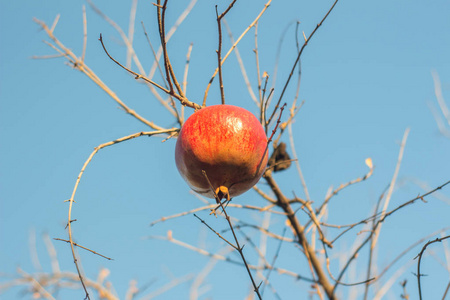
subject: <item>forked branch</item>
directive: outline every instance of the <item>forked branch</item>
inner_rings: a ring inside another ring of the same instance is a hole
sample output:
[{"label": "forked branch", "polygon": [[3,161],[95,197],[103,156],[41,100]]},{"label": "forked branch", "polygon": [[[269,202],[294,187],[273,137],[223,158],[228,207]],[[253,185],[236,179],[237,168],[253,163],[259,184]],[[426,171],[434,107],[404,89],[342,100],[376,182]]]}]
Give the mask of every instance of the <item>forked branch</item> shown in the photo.
[{"label": "forked branch", "polygon": [[[231,53],[237,45],[241,40],[247,33],[257,22],[261,17],[269,6],[272,0],[268,0],[264,7],[257,17],[255,19],[244,31],[230,48],[226,54],[221,61],[222,66],[226,60]],[[208,95],[209,90],[212,83],[219,70],[216,68],[208,84],[204,94],[203,102],[202,107],[206,106],[206,102]]]},{"label": "forked branch", "polygon": [[71,66],[85,74],[87,76],[96,84],[108,94],[112,99],[118,103],[123,110],[141,122],[152,128],[152,129],[159,130],[164,129],[152,122],[147,120],[125,104],[96,74],[86,65],[82,59],[77,57],[74,53],[61,42],[56,37],[53,32],[56,23],[57,18],[51,28],[44,22],[35,18],[34,20],[37,24],[41,26],[48,36],[53,42],[54,44],[48,42],[44,42],[68,60]]},{"label": "forked branch", "polygon": [[[211,189],[214,194],[216,200],[222,210],[227,221],[231,231],[236,244],[237,245],[233,245],[229,241],[225,241],[229,244],[232,245],[233,248],[238,251],[240,255],[245,266],[252,283],[255,292],[260,300],[262,299],[262,298],[259,291],[259,285],[256,285],[255,281],[254,280],[250,269],[245,258],[243,251],[243,246],[241,247],[236,235],[230,218],[227,213],[225,208],[222,203],[221,198],[217,195],[215,187],[213,187],[205,171],[203,169],[202,172]],[[229,193],[227,196],[228,203],[232,199],[229,199]],[[223,237],[219,236],[223,239],[225,239]],[[211,230],[212,228],[208,226]]]},{"label": "forked branch", "polygon": [[105,52],[109,58],[122,68],[124,69],[135,76],[135,79],[141,79],[153,85],[169,95],[172,96],[180,101],[182,105],[185,105],[193,108],[197,110],[202,108],[197,104],[188,100],[188,99],[180,94],[178,94],[172,89],[167,89],[153,81],[142,75],[135,72],[128,68],[124,66],[110,55],[105,46],[102,37],[101,33],[99,39]]}]

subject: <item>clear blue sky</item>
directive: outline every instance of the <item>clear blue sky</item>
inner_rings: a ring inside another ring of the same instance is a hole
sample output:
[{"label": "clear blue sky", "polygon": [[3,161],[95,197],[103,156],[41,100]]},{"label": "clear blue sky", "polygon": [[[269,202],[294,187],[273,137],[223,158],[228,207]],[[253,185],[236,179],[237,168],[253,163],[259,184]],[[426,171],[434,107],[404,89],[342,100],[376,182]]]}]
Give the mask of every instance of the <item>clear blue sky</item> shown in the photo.
[{"label": "clear blue sky", "polygon": [[[298,156],[311,197],[317,205],[322,202],[328,189],[361,176],[369,171],[363,161],[370,156],[375,164],[374,175],[367,181],[343,191],[333,199],[328,218],[330,224],[349,224],[369,216],[379,196],[392,178],[404,132],[410,128],[399,175],[390,206],[394,207],[450,179],[450,139],[440,134],[429,105],[437,108],[432,71],[439,73],[444,96],[450,106],[450,1],[341,1],[307,47],[302,57],[302,76],[300,99],[305,102],[294,123],[293,132]],[[84,75],[64,64],[64,59],[32,60],[31,56],[55,54],[42,40],[49,40],[32,18],[37,18],[51,25],[57,14],[61,17],[54,34],[79,56],[82,50],[82,5],[86,4],[88,31],[86,63],[123,101],[146,118],[166,128],[174,126],[174,121],[147,89],[106,57],[97,38],[102,33],[110,51],[118,60],[125,61],[126,51],[118,34],[83,1],[49,1],[0,1],[0,273],[15,274],[17,265],[30,274],[36,271],[30,253],[30,232],[36,232],[37,248],[42,269],[50,272],[50,263],[41,235],[46,232],[53,238],[68,238],[65,228],[69,199],[78,173],[92,150],[99,144],[150,128],[121,111],[115,102]],[[141,138],[99,151],[87,168],[76,196],[74,232],[76,241],[114,259],[109,261],[80,250],[83,267],[88,277],[95,279],[102,266],[112,271],[109,277],[120,298],[124,298],[130,279],[136,279],[139,287],[154,281],[146,292],[156,291],[176,277],[195,276],[208,264],[208,258],[166,241],[145,239],[150,235],[163,236],[171,229],[175,238],[215,253],[222,251],[225,245],[192,215],[148,227],[152,221],[202,205],[179,176],[174,163],[174,139],[161,143],[161,137]],[[214,1],[199,1],[168,45],[176,73],[181,79],[188,45],[193,42],[187,97],[199,103],[216,63],[217,36]],[[450,224],[450,186],[438,194],[404,209],[387,220],[382,229],[378,259],[380,270],[411,243]],[[333,1],[274,1],[258,26],[261,70],[273,74],[280,38],[287,25],[300,20],[299,30],[309,35]],[[198,299],[243,299],[250,289],[248,278],[243,268],[219,261],[204,282],[205,293]],[[443,254],[443,244],[433,245],[423,263],[423,292],[427,299],[441,298],[449,279],[448,262]],[[135,49],[145,68],[150,69],[153,58],[140,24],[144,22],[153,44],[157,46],[155,8],[149,1],[139,1],[136,19]],[[227,103],[242,106],[256,113],[233,54],[223,69]],[[238,1],[226,18],[236,38],[260,12],[265,1]],[[412,260],[421,248],[416,246],[393,269],[412,263],[392,286],[385,299],[398,299],[402,291],[399,282],[408,280],[407,289],[413,300],[417,298],[417,286],[414,275],[417,262]],[[295,26],[290,25],[283,41],[275,95],[279,94],[295,57]],[[310,284],[273,273],[270,280],[282,299],[305,298]],[[97,6],[127,31],[131,2],[96,1]],[[284,243],[277,265],[310,277],[308,269],[295,247]],[[255,91],[254,33],[253,29],[238,47]],[[292,168],[275,176],[287,195],[305,196],[296,169]],[[54,241],[62,270],[76,272],[68,245]],[[332,257],[347,254],[360,228],[349,233],[330,253]],[[164,294],[160,299],[187,299],[192,279]],[[188,2],[169,0],[167,23],[171,26]],[[230,210],[231,214],[254,224],[261,224],[264,215],[251,211]],[[267,204],[251,191],[233,200],[238,203],[262,206]],[[347,282],[361,281],[366,273],[356,273],[367,264],[362,258],[351,270]],[[224,220],[213,218],[205,212],[199,215],[218,231],[226,227]],[[270,229],[281,235],[284,220],[272,214]],[[208,105],[221,101],[217,83],[211,89]],[[20,299],[20,289],[10,289],[0,299]],[[84,295],[80,290],[61,295],[62,299],[82,299]],[[284,100],[291,104],[296,88],[292,84]],[[267,257],[271,260],[279,243],[271,241]],[[250,229],[247,233],[259,244],[260,235]],[[275,299],[269,289],[265,291],[267,299]],[[224,34],[224,50],[231,44]],[[248,254],[252,264],[257,262],[254,255]],[[341,286],[339,292],[349,297]],[[330,237],[338,232],[329,230]],[[335,260],[334,271],[340,266]]]}]

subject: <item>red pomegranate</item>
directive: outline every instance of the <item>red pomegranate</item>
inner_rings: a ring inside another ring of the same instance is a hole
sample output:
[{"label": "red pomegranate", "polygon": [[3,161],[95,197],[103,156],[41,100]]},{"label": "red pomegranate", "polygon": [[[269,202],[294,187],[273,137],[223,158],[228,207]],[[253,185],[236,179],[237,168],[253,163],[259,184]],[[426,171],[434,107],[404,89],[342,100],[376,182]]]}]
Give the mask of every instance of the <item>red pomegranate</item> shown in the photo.
[{"label": "red pomegranate", "polygon": [[[215,105],[198,110],[185,121],[177,140],[175,154],[177,168],[184,179],[195,192],[210,198],[214,198],[214,193],[211,189],[211,185],[219,198],[237,196],[245,192],[257,183],[265,170],[268,159],[267,138],[264,130],[256,117],[248,111],[240,107],[229,105]],[[210,183],[210,185],[204,174],[205,172]]]}]

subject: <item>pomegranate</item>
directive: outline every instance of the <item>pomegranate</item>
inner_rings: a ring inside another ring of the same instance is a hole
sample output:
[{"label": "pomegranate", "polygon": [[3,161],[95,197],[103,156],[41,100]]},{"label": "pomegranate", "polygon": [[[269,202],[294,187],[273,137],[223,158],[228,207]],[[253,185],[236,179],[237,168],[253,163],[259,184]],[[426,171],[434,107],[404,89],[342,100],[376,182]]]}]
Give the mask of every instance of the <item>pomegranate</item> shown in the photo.
[{"label": "pomegranate", "polygon": [[256,117],[248,111],[240,107],[229,105],[215,105],[198,110],[186,120],[179,134],[176,145],[175,154],[177,168],[184,179],[195,192],[210,198],[214,198],[216,193],[220,199],[237,196],[245,192],[257,183],[265,170],[268,159],[267,138],[264,130]]}]

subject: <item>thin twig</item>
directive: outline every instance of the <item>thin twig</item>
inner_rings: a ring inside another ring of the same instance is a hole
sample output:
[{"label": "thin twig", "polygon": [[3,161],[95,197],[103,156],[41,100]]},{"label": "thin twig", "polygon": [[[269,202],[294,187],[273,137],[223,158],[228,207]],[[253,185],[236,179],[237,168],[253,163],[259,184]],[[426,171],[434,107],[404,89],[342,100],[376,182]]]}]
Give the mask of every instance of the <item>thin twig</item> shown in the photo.
[{"label": "thin twig", "polygon": [[221,239],[227,243],[230,246],[236,250],[238,250],[237,247],[230,242],[219,233],[216,231],[210,226],[202,219],[199,217],[194,213],[193,215],[198,219],[213,232]]},{"label": "thin twig", "polygon": [[[428,192],[418,196],[400,205],[394,209],[382,215],[377,214],[366,219],[361,222],[366,222],[379,216],[377,223],[378,225],[386,220],[386,218],[393,214],[399,210],[407,206],[412,204],[418,200],[424,200],[424,198],[428,196],[450,184],[450,180],[445,183],[433,189]],[[369,235],[356,249],[347,261],[344,266],[341,270],[340,274],[337,278],[338,282],[340,280],[348,268],[351,262],[357,257],[359,252],[368,242],[372,240],[374,233],[373,229]],[[339,284],[337,281],[332,290],[336,290]]]},{"label": "thin twig", "polygon": [[[258,102],[254,93],[250,82],[248,77],[247,72],[245,67],[241,56],[237,46],[234,48],[234,52],[237,60],[245,83],[250,96],[254,102],[258,105]],[[231,44],[234,44],[235,42],[233,35],[226,19],[224,17],[223,22],[227,30],[227,31]]]},{"label": "thin twig", "polygon": [[[305,194],[306,199],[309,203],[311,201],[308,188],[307,187],[306,181],[303,174],[298,157],[296,149],[294,142],[292,127],[292,122],[288,122],[288,129],[290,146],[293,158],[295,162],[296,168],[299,175],[303,190]],[[291,109],[291,116],[295,115],[294,106]]]},{"label": "thin twig", "polygon": [[[281,250],[281,248],[283,241],[281,238],[279,243],[271,264],[271,266],[274,266],[277,259]],[[269,269],[267,276],[266,274],[266,279],[269,280],[269,278],[273,269]],[[282,235],[282,237],[284,237],[286,232],[287,227],[284,227]],[[266,286],[267,285],[264,285],[261,290],[261,295],[265,294],[264,293],[264,290]]]},{"label": "thin twig", "polygon": [[[261,74],[260,65],[259,51],[258,42],[258,22],[256,22],[254,26],[254,41],[255,47],[253,51],[254,51],[255,55],[256,73],[257,79],[259,100],[260,114],[261,112],[260,119],[261,125],[264,126],[265,124],[265,111],[264,102],[262,94]],[[266,135],[267,133],[267,126],[265,126],[266,130]]]},{"label": "thin twig", "polygon": [[[221,61],[222,65],[226,60],[230,54],[241,40],[246,34],[257,22],[269,6],[272,0],[268,0],[264,7],[260,13],[255,19],[244,31],[239,37],[226,54]],[[218,72],[218,68],[217,67],[211,78],[208,84],[204,94],[203,102],[202,107],[206,106],[206,101],[210,87],[214,79]]]},{"label": "thin twig", "polygon": [[169,94],[174,93],[172,81],[170,74],[169,64],[170,64],[167,52],[166,42],[165,35],[165,14],[167,2],[167,0],[165,0],[163,5],[161,5],[161,0],[158,0],[157,4],[157,11],[158,23],[161,46],[163,51],[163,56],[165,71],[166,78],[165,78],[167,83],[169,87]]},{"label": "thin twig", "polygon": [[[185,9],[180,15],[174,24],[171,28],[165,35],[165,40],[167,44],[178,28],[183,22],[189,14],[195,5],[197,1],[198,0],[191,0],[188,5]],[[156,69],[158,65],[159,67],[159,61],[162,54],[162,46],[160,46],[157,51],[155,60],[148,74],[147,78],[152,78]]]},{"label": "thin twig", "polygon": [[[224,206],[223,205],[221,200],[218,196],[215,191],[215,189],[212,185],[205,171],[203,169],[202,172],[212,191],[213,192],[217,202],[221,208],[227,221],[230,228],[236,244],[234,247],[238,252],[239,253],[244,264],[246,268],[248,274],[251,280],[254,290],[254,291],[260,300],[262,299],[262,298],[259,291],[259,286],[257,286],[255,282],[251,273],[251,271],[248,265],[243,252],[243,247],[241,247],[238,240],[233,227],[231,220],[226,211]],[[230,197],[228,193],[227,198]],[[228,199],[229,203],[230,199]]]},{"label": "thin twig", "polygon": [[[159,60],[161,56],[162,51],[162,47],[159,47],[155,60],[148,75],[146,75],[146,72],[143,67],[138,58],[130,41],[125,33],[120,26],[119,26],[111,19],[107,16],[98,8],[93,4],[91,0],[88,0],[88,3],[97,14],[98,14],[114,28],[118,32],[127,48],[127,53],[131,53],[134,62],[139,71],[140,75],[149,79],[152,80],[155,71],[157,66],[159,66]],[[190,12],[195,4],[197,0],[191,0],[191,1],[184,11],[182,12],[173,26],[166,35],[166,43],[170,40],[171,36],[175,33],[179,26]],[[152,84],[147,83],[149,82],[143,81],[149,88],[152,93],[156,98],[173,116],[177,117],[176,112],[161,96]]]},{"label": "thin twig", "polygon": [[376,280],[378,280],[385,275],[390,268],[405,255],[414,248],[418,245],[422,243],[427,239],[428,239],[433,236],[434,236],[440,232],[444,232],[449,229],[450,229],[450,227],[449,227],[441,229],[437,232],[434,232],[424,237],[412,244],[393,259],[378,275]]},{"label": "thin twig", "polygon": [[173,96],[180,101],[182,105],[186,105],[195,109],[200,109],[201,107],[197,104],[190,101],[186,98],[176,93],[173,89],[169,90],[165,88],[153,81],[144,76],[133,71],[124,66],[110,55],[105,46],[102,37],[101,33],[100,36],[99,40],[101,43],[104,50],[108,57],[118,65],[130,73],[134,75],[135,75],[135,79],[141,79],[153,85],[163,91],[169,95]]},{"label": "thin twig", "polygon": [[222,59],[221,55],[222,51],[222,34],[221,21],[224,16],[230,11],[234,4],[235,4],[236,0],[233,0],[225,11],[219,16],[218,14],[218,10],[217,5],[215,6],[216,12],[217,21],[218,29],[218,48],[217,53],[218,61],[219,83],[221,96],[221,100],[222,104],[225,104],[224,88],[223,84],[222,67]]},{"label": "thin twig", "polygon": [[50,29],[49,29],[52,34],[53,34],[53,33],[60,18],[60,14],[58,14],[55,18],[53,23]]},{"label": "thin twig", "polygon": [[335,0],[335,1],[328,11],[322,19],[316,26],[314,30],[312,31],[299,51],[295,61],[293,65],[287,80],[283,88],[276,105],[275,110],[279,105],[289,84],[294,72],[296,67],[300,60],[301,54],[302,56],[303,51],[312,37],[313,37],[316,32],[327,18],[339,0]]},{"label": "thin twig", "polygon": [[[161,218],[152,222],[149,226],[153,226],[157,224],[158,223],[164,222],[168,220],[192,214],[199,211],[210,210],[215,208],[218,206],[215,204],[209,204],[209,205],[201,207],[196,208],[188,211],[186,211]],[[229,203],[228,206],[229,207],[239,208],[244,209],[255,210],[260,212],[267,211],[272,213],[281,215],[285,215],[285,213],[277,211],[276,211],[269,209],[273,207],[273,205],[272,205],[264,207],[260,207],[248,205],[244,205],[233,203]]]},{"label": "thin twig", "polygon": [[290,238],[284,237],[284,233],[283,235],[278,235],[271,232],[267,229],[263,227],[252,224],[248,224],[243,222],[244,221],[240,221],[240,224],[235,225],[234,228],[237,229],[245,228],[246,227],[253,228],[259,231],[266,236],[270,237],[274,239],[290,243],[295,242],[294,239]]},{"label": "thin twig", "polygon": [[[170,232],[167,236],[148,236],[147,239],[156,239],[168,241],[172,243],[198,253],[205,256],[224,261],[237,265],[242,266],[244,265],[242,261],[237,261],[221,255],[214,253],[209,252],[201,248],[193,246],[189,244],[174,238]],[[279,274],[283,274],[291,277],[297,280],[301,280],[307,282],[314,283],[316,282],[312,279],[304,276],[289,270],[281,268],[270,266],[261,266],[263,267],[252,265],[248,265],[249,269],[257,271],[260,270],[267,270],[271,268]]]},{"label": "thin twig", "polygon": [[[113,260],[113,259],[103,255],[97,252],[86,247],[80,245],[74,242],[73,241],[73,245],[77,247],[81,248],[90,252],[94,254],[102,257],[108,260]],[[63,239],[59,238],[54,238],[54,240],[61,241],[68,243],[71,241]]]},{"label": "thin twig", "polygon": [[[400,168],[407,139],[410,130],[407,128],[404,133],[400,149],[396,166],[386,197],[381,213],[384,214],[388,207],[393,191],[396,181]],[[374,260],[375,248],[377,245],[377,243],[382,226],[382,223],[377,223],[373,228],[373,232],[374,232],[370,247],[368,265],[366,278],[369,278],[371,276],[372,266]],[[365,294],[364,299],[367,299],[369,287],[368,283],[365,287]]]},{"label": "thin twig", "polygon": [[294,24],[300,23],[301,22],[297,20],[293,20],[286,25],[281,34],[278,42],[277,51],[275,57],[274,67],[272,77],[272,81],[271,85],[273,89],[276,85],[277,78],[279,65],[279,61],[281,56],[282,45],[285,37],[289,28]]},{"label": "thin twig", "polygon": [[136,138],[142,136],[149,136],[159,134],[165,134],[180,130],[178,129],[169,129],[167,130],[156,131],[148,132],[140,132],[135,134],[120,138],[116,140],[106,143],[102,144],[95,148],[86,161],[83,166],[78,176],[71,196],[69,200],[68,220],[67,225],[70,243],[72,254],[77,271],[80,281],[86,294],[86,298],[90,299],[81,271],[75,251],[75,244],[73,240],[72,221],[72,211],[75,195],[82,176],[86,168],[94,156],[99,150],[112,145],[128,140]]},{"label": "thin twig", "polygon": [[81,61],[84,62],[85,58],[86,51],[87,45],[87,24],[86,9],[85,5],[82,6],[83,20],[83,48],[82,52]]},{"label": "thin twig", "polygon": [[420,278],[424,275],[422,275],[420,270],[422,257],[427,247],[432,244],[438,242],[442,242],[442,241],[447,239],[450,238],[450,235],[440,238],[436,238],[435,240],[427,242],[423,247],[419,253],[415,258],[415,259],[418,258],[417,271],[417,275],[416,273],[417,279],[419,296],[419,299],[422,300],[421,282]]},{"label": "thin twig", "polygon": [[155,62],[156,64],[162,79],[163,79],[165,86],[166,90],[168,88],[167,85],[167,83],[164,78],[164,74],[159,62],[157,55],[151,42],[148,34],[143,22],[141,22],[142,27],[148,43],[149,45],[155,60]]},{"label": "thin twig", "polygon": [[132,58],[135,54],[132,47],[133,43],[134,36],[135,22],[138,0],[133,0],[132,3],[130,11],[129,23],[128,30],[128,34],[127,39],[128,37],[129,44],[131,47],[127,47],[126,66],[131,69],[131,64]]},{"label": "thin twig", "polygon": [[163,129],[152,122],[147,120],[143,117],[130,108],[105,84],[102,81],[86,64],[82,61],[68,48],[58,40],[50,29],[45,22],[39,20],[34,18],[33,20],[42,27],[49,37],[55,44],[55,45],[45,42],[48,45],[64,56],[70,63],[74,68],[80,71],[90,78],[90,79],[102,89],[115,101],[116,101],[125,112],[131,115],[141,122],[154,129],[159,130]]},{"label": "thin twig", "polygon": [[324,201],[318,209],[318,214],[321,214],[324,210],[328,204],[331,198],[336,195],[341,191],[346,188],[357,183],[359,183],[366,180],[372,176],[374,169],[372,160],[368,157],[365,161],[367,166],[369,167],[369,171],[364,175],[362,176],[352,180],[346,183],[341,184],[338,188],[335,189],[325,197]]},{"label": "thin twig", "polygon": [[[172,81],[176,88],[178,93],[181,98],[186,98],[181,87],[178,82],[174,73],[167,50],[167,45],[165,29],[165,15],[167,7],[167,0],[165,0],[163,5],[157,9],[158,22],[161,44],[163,51],[164,57],[163,55],[166,72],[166,78],[169,85],[170,94],[175,94],[172,85]],[[158,5],[160,5],[160,0],[157,1]]]}]

